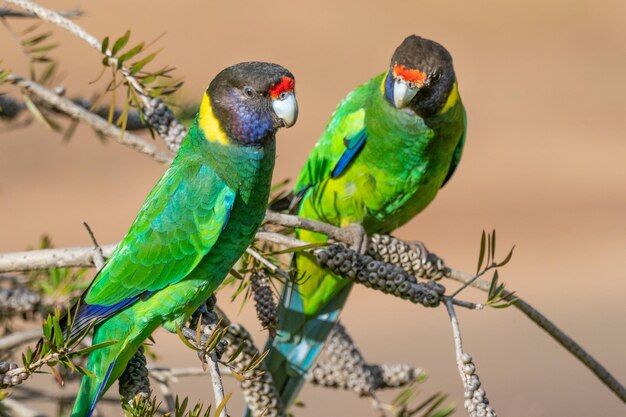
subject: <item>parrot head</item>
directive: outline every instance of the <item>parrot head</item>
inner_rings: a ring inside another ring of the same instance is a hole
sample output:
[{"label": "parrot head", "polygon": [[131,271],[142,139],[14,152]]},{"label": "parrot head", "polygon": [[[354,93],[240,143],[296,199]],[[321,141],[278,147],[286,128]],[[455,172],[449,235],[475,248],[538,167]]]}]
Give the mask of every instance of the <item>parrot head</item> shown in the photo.
[{"label": "parrot head", "polygon": [[296,121],[298,114],[298,106],[295,95],[295,85],[294,76],[285,68],[277,64],[262,62],[245,62],[225,68],[211,82],[206,92],[200,110],[199,119],[207,137],[223,137],[222,142],[237,142],[244,145],[261,146],[273,137],[280,127],[291,127]]},{"label": "parrot head", "polygon": [[385,83],[385,95],[390,103],[399,109],[408,107],[420,115],[432,115],[444,106],[456,80],[452,64],[452,58],[448,51],[441,45],[435,42],[412,34],[403,41],[393,54]]}]

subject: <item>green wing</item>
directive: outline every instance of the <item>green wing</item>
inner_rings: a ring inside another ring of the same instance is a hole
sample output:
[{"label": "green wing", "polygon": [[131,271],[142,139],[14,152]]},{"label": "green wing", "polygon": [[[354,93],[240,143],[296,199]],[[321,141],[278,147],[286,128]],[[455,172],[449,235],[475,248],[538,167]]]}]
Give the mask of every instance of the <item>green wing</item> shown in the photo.
[{"label": "green wing", "polygon": [[347,95],[335,111],[322,137],[318,140],[298,178],[294,188],[294,194],[302,195],[310,188],[330,178],[332,173],[345,151],[349,149],[351,140],[360,136],[365,128],[365,108],[370,97],[373,89],[380,88],[382,74],[357,88]]},{"label": "green wing", "polygon": [[449,168],[448,172],[441,186],[441,189],[449,181],[455,172],[460,162],[464,148],[466,135],[467,121],[464,108],[463,110],[464,126],[462,135],[454,151],[452,158],[451,164]]},{"label": "green wing", "polygon": [[101,321],[140,298],[178,282],[190,273],[215,243],[226,224],[235,199],[235,193],[206,165],[181,166],[171,166],[150,193],[128,233],[84,295],[77,319],[78,327]]}]

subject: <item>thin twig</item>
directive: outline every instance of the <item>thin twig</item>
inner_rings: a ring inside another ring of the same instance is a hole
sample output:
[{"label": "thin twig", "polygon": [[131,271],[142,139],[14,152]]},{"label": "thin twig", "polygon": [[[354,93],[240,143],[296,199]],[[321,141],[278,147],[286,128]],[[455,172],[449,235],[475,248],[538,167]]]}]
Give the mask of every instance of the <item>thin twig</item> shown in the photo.
[{"label": "thin twig", "polygon": [[88,125],[98,132],[106,136],[115,138],[121,143],[151,157],[158,162],[165,163],[170,163],[172,159],[170,155],[149,142],[138,136],[127,131],[123,131],[119,128],[109,123],[103,118],[85,109],[71,101],[59,95],[45,87],[33,81],[21,77],[14,74],[10,74],[4,79],[9,82],[69,116]]},{"label": "thin twig", "polygon": [[353,244],[355,239],[357,238],[354,234],[352,229],[346,228],[339,228],[323,222],[300,217],[292,215],[274,212],[267,210],[265,217],[265,222],[286,227],[300,228],[324,234],[333,239],[348,244]]},{"label": "thin twig", "polygon": [[[197,340],[198,336],[196,332],[191,331],[191,341],[196,344],[199,349],[198,354],[207,367],[212,381],[212,385],[214,396],[214,401],[216,406],[223,405],[219,417],[228,417],[227,408],[224,399],[225,398],[223,384],[219,369],[219,360],[215,348],[208,352],[204,348],[204,339]],[[203,337],[208,337],[213,334],[221,324],[217,314],[211,311],[215,304],[215,297],[213,296],[194,313],[191,322],[198,321],[198,326],[202,326]],[[185,331],[193,329],[183,328],[183,335]],[[210,303],[209,308],[206,306]]]},{"label": "thin twig", "polygon": [[450,319],[452,329],[455,348],[455,354],[458,371],[464,387],[465,407],[471,417],[485,416],[486,417],[496,417],[496,413],[491,406],[486,396],[485,389],[481,385],[480,381],[476,372],[476,368],[470,355],[463,350],[460,328],[451,297],[444,302]]},{"label": "thin twig", "polygon": [[[102,45],[99,40],[77,24],[66,18],[54,11],[27,0],[5,0],[8,2],[36,15],[41,19],[68,31],[80,39],[84,41],[100,53],[102,53]],[[124,65],[118,65],[118,58],[114,57],[110,50],[107,50],[103,53],[108,57],[109,65],[119,71],[132,89],[136,92],[144,107],[152,108],[151,98],[137,78],[132,75],[130,70]],[[166,144],[170,149],[176,153],[179,143],[168,140],[164,137]],[[177,121],[178,125],[181,122]]]},{"label": "thin twig", "polygon": [[[516,291],[515,296],[517,300],[513,305],[523,313],[546,332],[563,347],[581,362],[599,379],[626,404],[626,388],[602,365],[575,341],[561,330],[551,321],[519,296]],[[469,282],[475,276],[458,270],[451,269],[450,279],[464,283]],[[490,283],[484,280],[478,279],[470,285],[487,293],[490,287]],[[503,298],[512,293],[508,291],[504,291]]]},{"label": "thin twig", "polygon": [[94,234],[87,222],[83,222],[84,227],[86,228],[91,239],[94,245],[95,250],[93,260],[95,266],[97,270],[101,270],[104,265],[105,259],[102,248],[100,247]]},{"label": "thin twig", "polygon": [[484,304],[468,302],[468,301],[461,300],[454,298],[451,296],[445,296],[441,298],[445,301],[449,300],[455,305],[466,308],[474,310],[480,310],[484,309],[485,305]]},{"label": "thin twig", "polygon": [[[28,18],[39,17],[35,14],[30,12],[22,12],[11,9],[7,7],[0,7],[0,18]],[[82,17],[84,14],[80,9],[76,8],[65,11],[57,11],[58,14],[64,17],[69,18],[75,18]]]},{"label": "thin twig", "polygon": [[252,247],[247,247],[246,252],[259,261],[263,265],[267,268],[272,272],[279,275],[284,279],[289,280],[290,278],[289,274],[282,269],[275,265],[260,254]]}]

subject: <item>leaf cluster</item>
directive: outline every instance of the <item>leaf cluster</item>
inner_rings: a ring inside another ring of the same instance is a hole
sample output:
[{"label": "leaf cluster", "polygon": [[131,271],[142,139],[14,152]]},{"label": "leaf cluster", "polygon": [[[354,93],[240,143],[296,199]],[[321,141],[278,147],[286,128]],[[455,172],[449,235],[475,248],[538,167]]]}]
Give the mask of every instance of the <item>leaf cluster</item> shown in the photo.
[{"label": "leaf cluster", "polygon": [[496,245],[496,230],[494,229],[491,233],[487,233],[483,230],[481,237],[479,254],[476,277],[478,277],[487,273],[488,271],[493,270],[493,273],[487,298],[487,305],[494,308],[505,308],[510,306],[518,300],[514,295],[514,291],[510,293],[505,290],[505,284],[499,282],[499,274],[498,269],[508,264],[512,258],[515,247],[514,245],[502,261],[495,261]]}]

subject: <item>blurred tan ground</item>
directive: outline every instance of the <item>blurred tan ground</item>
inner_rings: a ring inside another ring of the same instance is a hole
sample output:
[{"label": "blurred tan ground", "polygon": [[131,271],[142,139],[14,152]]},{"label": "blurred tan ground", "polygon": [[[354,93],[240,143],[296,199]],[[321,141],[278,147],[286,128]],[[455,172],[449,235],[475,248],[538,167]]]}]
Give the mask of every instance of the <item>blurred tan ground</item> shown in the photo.
[{"label": "blurred tan ground", "polygon": [[[422,2],[316,1],[312,2],[118,1],[81,3],[88,15],[79,22],[97,37],[121,35],[126,29],[133,29],[133,40],[150,40],[165,31],[159,63],[174,64],[186,79],[185,94],[196,101],[212,77],[224,66],[243,60],[271,60],[289,67],[296,76],[301,115],[297,127],[280,133],[275,180],[295,176],[339,99],[358,84],[385,69],[393,49],[407,34],[416,33],[442,42],[452,52],[469,120],[468,140],[463,160],[453,180],[426,211],[397,233],[400,237],[422,240],[454,266],[471,271],[475,266],[480,230],[497,228],[500,251],[516,243],[514,261],[501,272],[506,283],[566,330],[620,379],[626,383],[626,253],[626,140],[626,48],[626,3],[622,1],[526,1]],[[17,251],[36,243],[41,233],[49,233],[58,246],[90,244],[81,222],[88,221],[102,243],[122,238],[143,199],[165,167],[113,142],[103,146],[82,126],[68,145],[39,125],[0,136],[0,251]],[[496,410],[503,416],[624,416],[626,408],[586,370],[516,310],[459,313],[467,351],[474,355],[482,381]],[[342,317],[369,361],[406,361],[425,366],[431,373],[425,391],[444,390],[462,408],[462,390],[455,367],[451,333],[444,309],[426,310],[357,287]],[[92,87],[88,83],[98,75],[100,55],[64,33],[57,33],[64,46],[54,53],[63,60],[64,84],[71,95],[91,95]],[[367,401],[348,393],[306,387],[301,397],[307,405],[297,416],[375,416]],[[194,365],[197,359],[170,335],[157,335],[163,365]],[[24,73],[26,66],[9,34],[0,29],[0,56],[5,66]],[[211,402],[208,377],[181,381],[175,391]],[[45,1],[46,6],[72,8],[76,1]],[[241,319],[252,329],[258,328],[248,308]],[[238,397],[229,404],[232,416],[238,415],[242,405]],[[469,292],[465,296],[481,300],[483,295]],[[52,381],[41,375],[41,384]]]}]

